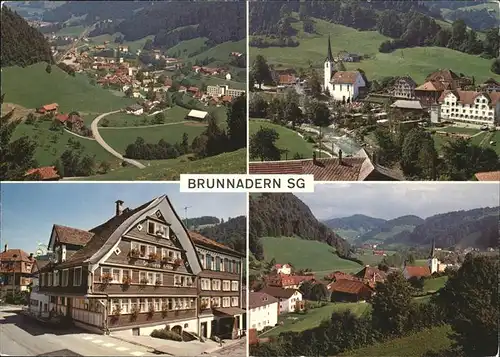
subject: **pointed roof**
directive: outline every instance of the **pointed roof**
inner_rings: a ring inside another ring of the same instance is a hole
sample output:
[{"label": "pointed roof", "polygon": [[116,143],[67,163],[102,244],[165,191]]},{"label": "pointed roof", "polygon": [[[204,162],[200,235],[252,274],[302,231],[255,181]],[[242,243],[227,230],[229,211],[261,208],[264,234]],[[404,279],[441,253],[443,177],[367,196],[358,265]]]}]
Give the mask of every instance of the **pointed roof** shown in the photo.
[{"label": "pointed roof", "polygon": [[429,258],[434,258],[435,252],[435,240],[433,237],[432,244]]},{"label": "pointed roof", "polygon": [[330,39],[330,35],[329,34],[328,41],[328,47],[327,58],[326,60],[330,62],[333,62],[333,57],[332,52]]}]

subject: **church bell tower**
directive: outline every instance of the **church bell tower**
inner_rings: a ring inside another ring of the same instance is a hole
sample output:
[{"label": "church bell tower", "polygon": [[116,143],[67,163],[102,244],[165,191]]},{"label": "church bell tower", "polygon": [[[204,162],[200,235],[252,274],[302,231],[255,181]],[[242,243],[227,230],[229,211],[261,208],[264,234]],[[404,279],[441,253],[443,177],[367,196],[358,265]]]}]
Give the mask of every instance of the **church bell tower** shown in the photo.
[{"label": "church bell tower", "polygon": [[327,57],[324,64],[324,90],[325,92],[330,89],[330,83],[332,76],[333,71],[334,61],[331,48],[330,35],[328,38],[328,48]]}]

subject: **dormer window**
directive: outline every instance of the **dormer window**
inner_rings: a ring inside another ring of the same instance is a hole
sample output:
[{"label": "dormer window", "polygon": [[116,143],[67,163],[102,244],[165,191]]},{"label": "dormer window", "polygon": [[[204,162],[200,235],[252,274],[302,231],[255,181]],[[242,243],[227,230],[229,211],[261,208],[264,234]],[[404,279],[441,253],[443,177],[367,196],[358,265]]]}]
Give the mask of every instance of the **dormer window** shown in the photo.
[{"label": "dormer window", "polygon": [[155,223],[150,221],[149,223],[148,221],[148,233],[150,234],[154,234],[156,233],[155,228]]},{"label": "dormer window", "polygon": [[169,238],[169,231],[168,226],[163,224],[151,221],[149,221],[147,227],[148,227],[147,231],[149,235],[150,234],[158,237]]}]

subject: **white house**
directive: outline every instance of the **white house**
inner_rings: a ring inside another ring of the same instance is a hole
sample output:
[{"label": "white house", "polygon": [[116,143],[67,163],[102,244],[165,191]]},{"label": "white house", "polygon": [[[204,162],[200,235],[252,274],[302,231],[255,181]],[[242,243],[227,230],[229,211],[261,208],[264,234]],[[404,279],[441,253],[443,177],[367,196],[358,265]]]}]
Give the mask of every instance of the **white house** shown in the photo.
[{"label": "white house", "polygon": [[279,303],[279,314],[286,313],[295,312],[297,308],[302,310],[303,306],[302,299],[302,294],[299,290],[295,289],[286,289],[279,287],[267,286],[259,292],[265,293],[274,297],[278,299]]},{"label": "white house", "polygon": [[278,323],[279,307],[279,300],[265,293],[259,292],[249,292],[249,304],[250,320],[249,327],[258,331],[262,331],[266,326],[274,326]]},{"label": "white house", "polygon": [[245,90],[231,88],[230,89],[228,85],[222,85],[224,86],[218,85],[213,86],[209,85],[211,86],[207,86],[207,94],[213,97],[216,97],[225,95],[235,97],[237,97],[244,94]]},{"label": "white house", "polygon": [[291,270],[292,266],[287,263],[283,264],[276,264],[273,266],[273,270],[276,271],[277,274],[282,274],[289,275],[291,274]]},{"label": "white house", "polygon": [[187,114],[186,119],[191,120],[196,120],[200,121],[205,120],[209,112],[196,110],[192,110]]},{"label": "white house", "polygon": [[137,104],[135,104],[128,106],[126,109],[127,114],[140,115],[141,115],[145,112],[144,111],[143,107]]},{"label": "white house", "polygon": [[367,86],[360,72],[356,71],[336,71],[335,64],[331,49],[330,38],[328,39],[328,50],[327,57],[324,64],[324,83],[323,87],[325,92],[328,92],[333,99],[340,101],[350,102],[354,100],[358,97],[360,88]]},{"label": "white house", "polygon": [[41,257],[37,257],[36,266],[37,272],[33,274],[32,279],[32,283],[31,290],[29,298],[30,302],[29,307],[29,312],[34,315],[45,317],[49,315],[50,296],[39,292],[39,270],[49,262],[48,260],[40,260]]},{"label": "white house", "polygon": [[229,73],[227,73],[225,77],[226,79],[226,80],[230,81],[232,78],[231,74]]},{"label": "white house", "polygon": [[440,118],[444,119],[464,122],[482,125],[486,124],[491,126],[498,125],[498,119],[500,116],[500,92],[494,92],[486,93],[471,91],[466,91],[456,90],[458,91],[445,90],[441,95],[438,101],[440,104]]}]

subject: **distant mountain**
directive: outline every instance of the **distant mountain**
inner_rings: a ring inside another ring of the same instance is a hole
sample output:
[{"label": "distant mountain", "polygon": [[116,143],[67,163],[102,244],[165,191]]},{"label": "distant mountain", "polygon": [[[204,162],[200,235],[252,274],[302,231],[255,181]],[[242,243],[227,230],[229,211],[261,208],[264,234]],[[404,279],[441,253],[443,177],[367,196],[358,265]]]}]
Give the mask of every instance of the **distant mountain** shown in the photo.
[{"label": "distant mountain", "polygon": [[402,232],[412,232],[415,228],[417,226],[424,222],[422,218],[412,215],[408,215],[400,217],[385,222],[377,227],[362,235],[356,241],[361,244],[366,242],[375,243],[381,243],[390,238]]},{"label": "distant mountain", "polygon": [[430,245],[434,239],[437,247],[457,247],[464,248],[470,246],[480,248],[494,247],[498,246],[499,238],[500,207],[488,207],[464,211],[456,211],[432,216],[426,219],[411,232],[402,232],[386,240],[385,243],[402,243],[410,245]]},{"label": "distant mountain", "polygon": [[298,198],[292,194],[285,194],[277,193],[273,194],[267,193],[257,196],[250,196],[250,207],[249,212],[250,216],[249,237],[250,251],[254,254],[257,259],[263,259],[263,250],[259,237],[266,237],[297,236],[305,240],[312,240],[324,242],[335,248],[339,255],[349,255],[350,244],[324,224],[318,221],[307,205]]},{"label": "distant mountain", "polygon": [[243,254],[246,252],[246,216],[239,216],[238,217],[232,218],[224,222],[208,227],[200,228],[199,233],[220,243],[224,244],[237,251]]},{"label": "distant mountain", "polygon": [[1,67],[12,66],[18,66],[25,67],[42,61],[52,63],[53,61],[49,44],[44,37],[39,31],[32,27],[19,15],[5,6],[2,6],[1,17],[1,40],[2,44],[1,53]]},{"label": "distant mountain", "polygon": [[372,217],[360,214],[356,214],[351,216],[339,218],[335,218],[323,221],[324,224],[333,229],[351,230],[358,231],[367,231],[377,227],[381,225],[386,222],[386,220]]}]

